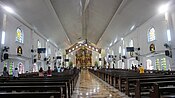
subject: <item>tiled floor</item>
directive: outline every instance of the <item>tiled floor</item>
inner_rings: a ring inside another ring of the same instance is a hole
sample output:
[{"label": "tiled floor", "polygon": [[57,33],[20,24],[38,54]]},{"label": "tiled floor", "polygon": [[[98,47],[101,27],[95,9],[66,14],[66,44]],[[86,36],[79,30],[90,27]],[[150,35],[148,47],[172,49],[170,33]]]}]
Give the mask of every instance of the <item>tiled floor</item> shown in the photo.
[{"label": "tiled floor", "polygon": [[116,89],[111,86],[110,86],[106,83],[100,80],[95,76],[86,70],[82,70],[75,89],[73,94],[72,98],[126,98],[128,97],[124,95],[124,94],[120,92]]}]

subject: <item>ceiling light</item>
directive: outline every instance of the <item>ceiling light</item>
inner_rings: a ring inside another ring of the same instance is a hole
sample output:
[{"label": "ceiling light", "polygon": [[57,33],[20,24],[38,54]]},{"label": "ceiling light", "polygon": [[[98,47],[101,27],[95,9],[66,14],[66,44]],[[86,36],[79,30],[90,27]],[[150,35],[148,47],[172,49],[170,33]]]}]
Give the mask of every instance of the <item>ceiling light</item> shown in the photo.
[{"label": "ceiling light", "polygon": [[47,41],[48,42],[49,42],[48,38]]},{"label": "ceiling light", "polygon": [[78,45],[81,46],[81,44]]},{"label": "ceiling light", "polygon": [[91,46],[88,47],[91,48]]},{"label": "ceiling light", "polygon": [[3,6],[3,10],[4,8],[7,12],[11,13],[14,13],[14,10],[11,8],[7,6]]},{"label": "ceiling light", "polygon": [[94,46],[92,49],[94,50]]},{"label": "ceiling light", "polygon": [[68,51],[71,52],[71,50]]},{"label": "ceiling light", "polygon": [[161,13],[164,13],[168,11],[168,8],[169,4],[163,4],[165,5],[161,5],[158,10],[160,14]]},{"label": "ceiling light", "polygon": [[75,47],[78,48],[78,46]]},{"label": "ceiling light", "polygon": [[112,46],[112,43],[110,43],[110,46]]},{"label": "ceiling light", "polygon": [[123,38],[120,39],[123,41]]},{"label": "ceiling light", "polygon": [[115,44],[117,41],[117,37],[114,41]]},{"label": "ceiling light", "polygon": [[134,25],[129,29],[132,31],[134,29],[135,25]]},{"label": "ceiling light", "polygon": [[109,46],[107,49],[109,50]]},{"label": "ceiling light", "polygon": [[87,46],[87,44],[84,45]]},{"label": "ceiling light", "polygon": [[71,49],[74,50],[74,48]]}]

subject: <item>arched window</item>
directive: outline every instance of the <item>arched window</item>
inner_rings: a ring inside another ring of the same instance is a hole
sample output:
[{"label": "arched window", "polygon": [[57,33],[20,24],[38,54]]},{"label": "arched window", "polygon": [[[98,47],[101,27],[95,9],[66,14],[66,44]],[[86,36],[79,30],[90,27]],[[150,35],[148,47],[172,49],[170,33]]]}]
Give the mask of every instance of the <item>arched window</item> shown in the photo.
[{"label": "arched window", "polygon": [[16,41],[20,43],[23,43],[24,39],[24,34],[21,28],[17,28],[16,33],[17,34],[16,37]]},{"label": "arched window", "polygon": [[129,45],[130,47],[134,47],[134,43],[133,40],[130,40]]},{"label": "arched window", "polygon": [[38,41],[38,48],[41,48],[41,44],[39,40]]},{"label": "arched window", "polygon": [[148,32],[148,42],[151,42],[155,40],[156,39],[155,36],[155,29],[152,27],[151,27]]},{"label": "arched window", "polygon": [[147,68],[149,70],[153,70],[154,68],[153,64],[152,66],[152,61],[149,59],[146,60]]},{"label": "arched window", "polygon": [[51,54],[51,49],[49,45],[48,48],[48,54]]},{"label": "arched window", "polygon": [[121,46],[119,46],[119,54],[121,54]]},{"label": "arched window", "polygon": [[18,65],[19,74],[25,73],[24,72],[24,66],[22,62],[19,62]]}]

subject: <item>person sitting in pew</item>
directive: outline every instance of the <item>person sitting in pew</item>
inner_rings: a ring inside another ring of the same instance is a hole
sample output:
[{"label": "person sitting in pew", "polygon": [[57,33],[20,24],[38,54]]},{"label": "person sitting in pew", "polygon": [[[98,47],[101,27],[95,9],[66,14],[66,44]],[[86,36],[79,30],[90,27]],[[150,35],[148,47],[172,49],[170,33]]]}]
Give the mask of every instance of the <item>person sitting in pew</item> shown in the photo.
[{"label": "person sitting in pew", "polygon": [[54,72],[58,72],[57,66],[55,64],[54,68]]},{"label": "person sitting in pew", "polygon": [[132,70],[136,69],[135,68],[133,64],[132,65]]},{"label": "person sitting in pew", "polygon": [[40,67],[39,73],[39,77],[44,77],[44,72],[42,67]]},{"label": "person sitting in pew", "polygon": [[3,72],[3,77],[7,77],[5,78],[9,77],[9,74],[7,70],[7,67],[4,67]]},{"label": "person sitting in pew", "polygon": [[134,66],[135,71],[137,71],[137,68],[135,64],[135,68]]},{"label": "person sitting in pew", "polygon": [[141,66],[142,64],[137,66],[140,68],[138,68],[139,72],[140,73],[144,73],[144,68],[145,67]]},{"label": "person sitting in pew", "polygon": [[47,76],[52,76],[52,72],[50,68],[50,67],[49,65],[47,72]]}]

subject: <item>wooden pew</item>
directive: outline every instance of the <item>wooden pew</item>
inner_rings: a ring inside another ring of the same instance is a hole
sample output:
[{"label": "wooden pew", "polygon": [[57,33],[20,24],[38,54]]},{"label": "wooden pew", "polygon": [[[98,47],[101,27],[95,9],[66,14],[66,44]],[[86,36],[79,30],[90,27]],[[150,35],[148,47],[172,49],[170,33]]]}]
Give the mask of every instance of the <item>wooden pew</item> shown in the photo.
[{"label": "wooden pew", "polygon": [[[157,78],[174,77],[174,72],[172,71],[156,71],[158,70],[150,72],[147,71],[146,73],[142,74],[140,74],[132,70],[113,70],[103,69],[101,70],[90,70],[90,72],[91,72],[100,78],[113,86],[117,88],[121,91],[125,92],[128,96],[129,94],[130,96],[129,91],[132,91],[135,96],[135,91],[136,81],[139,79]],[[169,75],[164,75],[168,73],[169,73],[171,74]],[[147,93],[149,90],[146,89]],[[152,81],[156,81],[153,79],[152,79]],[[146,84],[149,85],[151,84]],[[163,81],[162,79],[161,81]],[[138,85],[137,87],[139,87]],[[140,93],[142,93],[141,91]],[[160,79],[159,80],[160,82]],[[142,87],[142,84],[141,85]]]},{"label": "wooden pew", "polygon": [[[133,76],[134,75],[126,76],[121,76],[119,79],[119,88],[120,88],[122,89],[118,89],[121,91],[126,93],[125,94],[129,95],[129,90],[130,92],[129,88],[132,87],[133,88],[135,84],[136,84],[136,80],[139,79],[154,78],[169,77],[174,77],[174,75],[169,75],[155,74],[140,74]],[[133,90],[135,89],[133,89],[131,89]],[[123,86],[124,85],[126,86]]]},{"label": "wooden pew", "polygon": [[1,98],[51,98],[49,97],[54,96],[54,98],[62,98],[64,97],[60,97],[59,93],[60,94],[59,92],[52,92],[54,91],[50,92],[46,91],[48,92],[0,92],[0,94]]},{"label": "wooden pew", "polygon": [[135,90],[135,97],[137,98],[141,98],[141,97],[143,94],[148,95],[149,95],[149,91],[152,87],[155,82],[168,81],[175,81],[175,77],[160,77],[162,78],[158,77],[160,78],[153,78],[139,79],[136,81]]},{"label": "wooden pew", "polygon": [[150,98],[174,98],[175,96],[175,81],[162,81],[160,82],[155,82],[153,85],[153,87],[150,91]]},{"label": "wooden pew", "polygon": [[[79,70],[77,71],[74,72],[74,71],[68,74],[64,75],[62,73],[62,75],[60,74],[59,76],[55,75],[54,77],[37,77],[37,76],[30,78],[29,77],[19,78],[19,80],[6,79],[4,78],[5,79],[1,78],[0,81],[1,83],[0,84],[1,86],[10,85],[17,85],[18,83],[18,87],[23,86],[32,86],[30,87],[38,85],[43,86],[48,86],[59,85],[57,86],[62,85],[64,85],[63,90],[63,94],[66,96],[63,98],[70,98],[78,78]],[[15,83],[17,84],[14,84]]]}]

